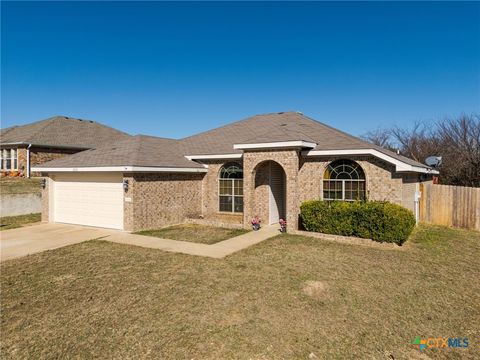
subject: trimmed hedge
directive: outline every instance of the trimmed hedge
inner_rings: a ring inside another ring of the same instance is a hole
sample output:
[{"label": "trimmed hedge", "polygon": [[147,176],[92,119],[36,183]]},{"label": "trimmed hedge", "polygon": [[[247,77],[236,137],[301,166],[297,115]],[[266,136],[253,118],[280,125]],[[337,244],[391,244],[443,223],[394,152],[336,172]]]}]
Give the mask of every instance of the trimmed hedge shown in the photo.
[{"label": "trimmed hedge", "polygon": [[389,242],[396,243],[400,245],[407,240],[415,225],[415,218],[412,212],[398,205],[392,203],[381,201],[355,202],[329,201],[315,201],[304,202],[301,206],[301,212],[300,216],[305,230],[315,232],[347,236],[352,236],[370,239],[381,242]]}]

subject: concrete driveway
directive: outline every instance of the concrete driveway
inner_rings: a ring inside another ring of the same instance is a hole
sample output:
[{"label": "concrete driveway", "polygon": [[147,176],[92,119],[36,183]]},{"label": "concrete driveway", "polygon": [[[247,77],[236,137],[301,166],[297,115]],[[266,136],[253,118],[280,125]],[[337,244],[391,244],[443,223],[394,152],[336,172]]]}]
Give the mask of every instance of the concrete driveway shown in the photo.
[{"label": "concrete driveway", "polygon": [[73,225],[59,224],[41,224],[37,225],[27,226],[15,229],[7,230],[0,232],[0,261],[16,258],[40,252],[78,243],[85,241],[119,233],[119,231]]}]

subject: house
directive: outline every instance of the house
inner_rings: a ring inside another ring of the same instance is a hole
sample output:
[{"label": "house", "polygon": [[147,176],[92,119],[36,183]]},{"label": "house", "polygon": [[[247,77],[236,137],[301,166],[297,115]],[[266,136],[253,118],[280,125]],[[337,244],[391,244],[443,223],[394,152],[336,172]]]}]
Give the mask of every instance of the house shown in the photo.
[{"label": "house", "polygon": [[16,173],[29,177],[31,167],[71,154],[97,147],[109,142],[125,138],[130,135],[90,120],[76,119],[63,116],[56,116],[47,119],[21,126],[14,126],[0,130],[0,172],[5,173]]},{"label": "house", "polygon": [[299,208],[303,201],[315,199],[350,201],[366,199],[391,201],[414,211],[420,182],[429,181],[436,171],[425,165],[369,143],[296,112],[282,112],[254,116],[228,125],[178,140],[139,135],[119,140],[112,144],[48,162],[34,168],[46,177],[43,192],[43,221],[70,223],[135,231],[154,228],[182,222],[189,218],[203,219],[206,223],[221,225],[225,224],[248,227],[251,218],[257,215],[266,223],[277,223],[280,218],[286,218],[290,227],[298,228]]}]

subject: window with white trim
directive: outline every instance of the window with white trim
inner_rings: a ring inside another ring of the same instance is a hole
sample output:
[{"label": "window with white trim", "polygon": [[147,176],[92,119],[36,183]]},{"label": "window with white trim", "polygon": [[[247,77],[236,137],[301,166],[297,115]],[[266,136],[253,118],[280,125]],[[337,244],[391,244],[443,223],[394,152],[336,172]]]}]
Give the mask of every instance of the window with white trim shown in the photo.
[{"label": "window with white trim", "polygon": [[9,171],[10,170],[17,170],[18,160],[17,161],[17,156],[18,154],[16,149],[2,149],[0,152],[1,156],[0,161],[0,169]]},{"label": "window with white trim", "polygon": [[243,213],[243,170],[242,166],[236,163],[230,163],[222,167],[219,173],[219,211],[226,212]]},{"label": "window with white trim", "polygon": [[353,161],[345,159],[346,160],[338,160],[331,163],[326,168],[323,178],[323,199],[326,200],[353,201],[365,200],[366,196],[365,175],[360,165]]}]

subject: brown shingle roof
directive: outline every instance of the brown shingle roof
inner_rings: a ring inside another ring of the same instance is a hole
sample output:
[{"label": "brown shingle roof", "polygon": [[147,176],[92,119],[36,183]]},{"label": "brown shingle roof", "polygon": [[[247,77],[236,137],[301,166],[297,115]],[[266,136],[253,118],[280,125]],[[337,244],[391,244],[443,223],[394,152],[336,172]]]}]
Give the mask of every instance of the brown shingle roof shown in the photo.
[{"label": "brown shingle roof", "polygon": [[174,167],[203,168],[203,166],[195,162],[190,161],[185,158],[182,149],[181,142],[177,140],[141,135],[135,135],[95,149],[88,150],[54,160],[37,167],[99,167],[122,166]]},{"label": "brown shingle roof", "polygon": [[258,115],[221,127],[182,139],[178,140],[160,138],[145,136],[135,136],[133,140],[117,141],[114,146],[84,152],[44,164],[44,167],[114,166],[121,165],[181,167],[198,167],[197,163],[185,159],[184,155],[209,155],[243,153],[233,148],[233,144],[305,140],[318,144],[314,150],[335,150],[374,149],[410,165],[428,168],[427,166],[390,151],[374,145],[296,112],[284,112]]},{"label": "brown shingle roof", "polygon": [[56,116],[43,120],[25,125],[1,129],[0,136],[0,140],[2,144],[19,143],[31,143],[35,145],[42,145],[54,147],[65,147],[65,146],[82,149],[97,147],[109,142],[125,138],[131,135],[93,121],[72,118],[61,116]]}]

